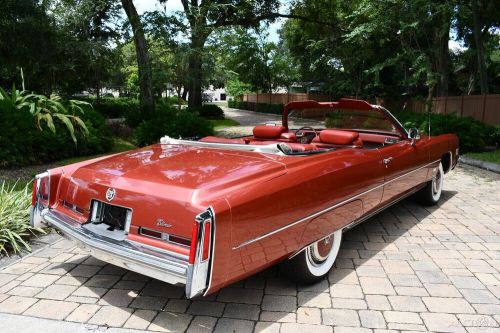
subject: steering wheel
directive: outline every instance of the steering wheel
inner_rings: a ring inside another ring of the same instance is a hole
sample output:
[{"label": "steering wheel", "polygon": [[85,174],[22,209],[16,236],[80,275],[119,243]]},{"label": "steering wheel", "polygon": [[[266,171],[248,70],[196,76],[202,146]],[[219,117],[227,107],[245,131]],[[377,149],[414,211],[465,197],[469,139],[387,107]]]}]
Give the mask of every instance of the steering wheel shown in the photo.
[{"label": "steering wheel", "polygon": [[[296,136],[299,137],[304,137],[302,132],[305,130],[309,130],[313,132],[314,132],[315,137],[319,136],[318,135],[317,131],[312,127],[310,126],[302,126],[304,127],[300,127],[295,133]],[[304,143],[308,143],[306,142],[301,142]]]}]

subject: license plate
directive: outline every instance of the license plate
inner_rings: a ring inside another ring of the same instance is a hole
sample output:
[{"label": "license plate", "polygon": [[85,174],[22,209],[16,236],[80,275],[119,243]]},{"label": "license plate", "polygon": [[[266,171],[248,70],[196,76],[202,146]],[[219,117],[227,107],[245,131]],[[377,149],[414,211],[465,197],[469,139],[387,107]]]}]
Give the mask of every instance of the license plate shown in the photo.
[{"label": "license plate", "polygon": [[84,224],[86,229],[102,236],[119,240],[123,240],[128,233],[130,228],[132,213],[131,209],[119,206],[111,205],[101,201],[93,200],[91,208],[91,215],[88,223]]}]

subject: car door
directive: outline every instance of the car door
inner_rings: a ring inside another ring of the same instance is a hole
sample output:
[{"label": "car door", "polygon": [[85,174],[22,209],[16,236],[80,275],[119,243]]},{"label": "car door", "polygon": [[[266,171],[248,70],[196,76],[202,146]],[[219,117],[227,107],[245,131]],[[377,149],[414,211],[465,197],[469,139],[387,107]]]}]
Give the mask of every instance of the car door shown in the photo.
[{"label": "car door", "polygon": [[391,145],[385,146],[379,149],[382,157],[382,162],[385,167],[385,177],[384,190],[382,200],[382,205],[396,199],[403,194],[422,183],[426,180],[428,170],[425,166],[429,163],[429,157],[428,138],[423,138],[412,141],[405,139]]}]

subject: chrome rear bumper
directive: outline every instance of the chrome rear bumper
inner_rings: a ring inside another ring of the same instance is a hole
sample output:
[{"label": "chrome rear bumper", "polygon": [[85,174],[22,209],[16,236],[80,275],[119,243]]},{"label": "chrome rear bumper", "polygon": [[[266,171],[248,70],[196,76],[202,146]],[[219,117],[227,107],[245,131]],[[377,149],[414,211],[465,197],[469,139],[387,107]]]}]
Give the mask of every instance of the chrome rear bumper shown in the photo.
[{"label": "chrome rear bumper", "polygon": [[[118,241],[100,236],[82,227],[82,225],[66,216],[55,211],[46,208],[41,211],[41,220],[61,231],[65,236],[74,241],[81,247],[89,251],[91,255],[104,261],[153,278],[175,285],[191,285],[188,281],[191,274],[191,267],[188,256],[162,250],[126,240],[122,241]],[[186,290],[187,297],[193,297],[192,292]]]}]

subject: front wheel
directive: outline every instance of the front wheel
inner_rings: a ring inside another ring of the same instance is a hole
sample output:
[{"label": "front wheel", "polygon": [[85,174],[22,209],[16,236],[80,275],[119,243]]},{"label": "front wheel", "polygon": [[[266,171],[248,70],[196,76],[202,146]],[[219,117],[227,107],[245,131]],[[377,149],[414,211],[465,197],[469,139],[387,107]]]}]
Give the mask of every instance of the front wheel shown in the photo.
[{"label": "front wheel", "polygon": [[437,204],[441,196],[444,180],[444,173],[442,163],[440,163],[435,175],[432,178],[426,185],[425,187],[420,190],[416,193],[416,198],[418,202],[426,206],[432,206]]},{"label": "front wheel", "polygon": [[281,272],[287,277],[297,282],[305,284],[312,284],[325,277],[333,266],[339,251],[342,237],[342,230],[338,230],[332,234],[310,245],[294,257],[284,262],[280,266]]}]

